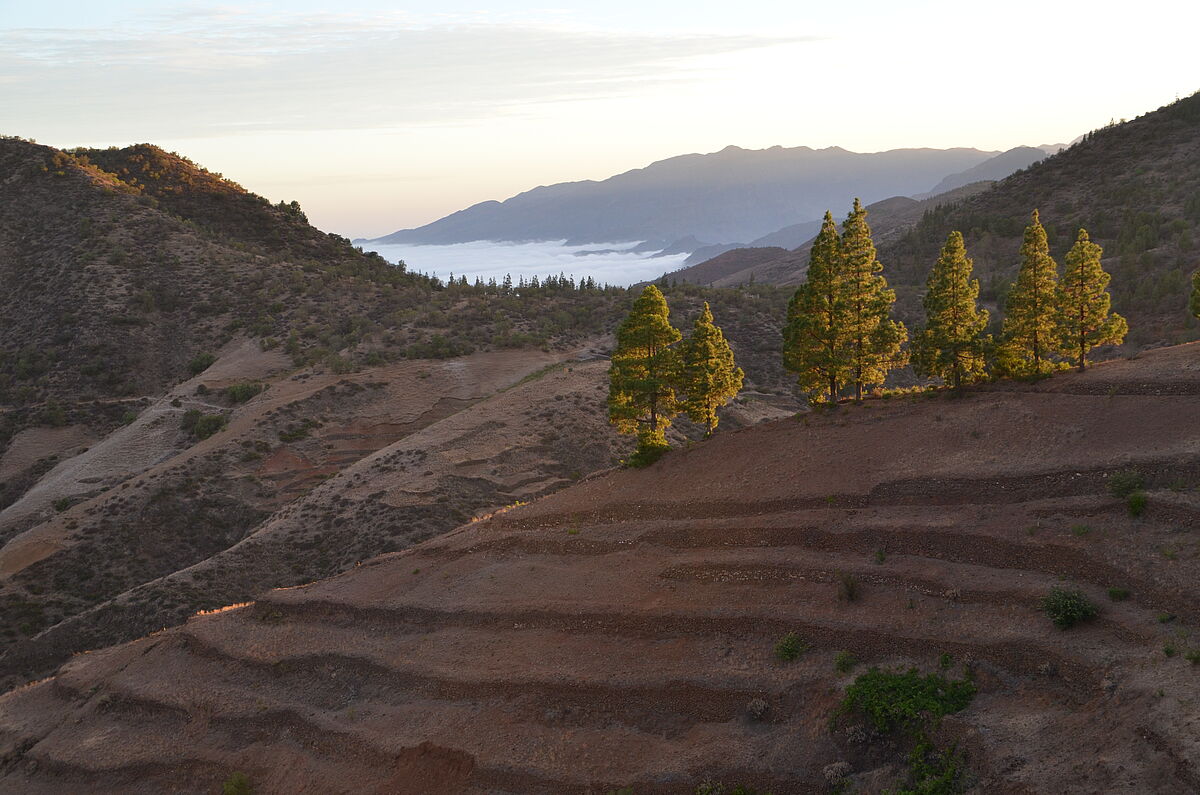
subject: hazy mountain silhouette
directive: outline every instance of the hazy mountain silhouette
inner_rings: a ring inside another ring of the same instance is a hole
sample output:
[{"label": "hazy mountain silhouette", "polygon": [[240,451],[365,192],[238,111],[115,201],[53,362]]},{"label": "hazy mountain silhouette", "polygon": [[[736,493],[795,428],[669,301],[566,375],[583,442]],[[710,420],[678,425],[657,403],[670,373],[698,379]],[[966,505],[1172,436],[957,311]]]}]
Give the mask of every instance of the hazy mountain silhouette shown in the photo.
[{"label": "hazy mountain silhouette", "polygon": [[502,202],[483,202],[416,229],[402,230],[374,241],[380,243],[446,244],[484,240],[510,241],[563,240],[581,244],[627,241],[657,241],[664,249],[689,236],[696,238],[694,249],[702,245],[752,241],[793,224],[819,218],[827,207],[846,205],[855,195],[867,202],[924,191],[945,177],[982,164],[998,153],[970,149],[902,149],[876,153],[855,153],[836,147],[816,150],[806,147],[747,150],[732,145],[716,153],[681,155],[600,181],[571,182],[535,188]]}]

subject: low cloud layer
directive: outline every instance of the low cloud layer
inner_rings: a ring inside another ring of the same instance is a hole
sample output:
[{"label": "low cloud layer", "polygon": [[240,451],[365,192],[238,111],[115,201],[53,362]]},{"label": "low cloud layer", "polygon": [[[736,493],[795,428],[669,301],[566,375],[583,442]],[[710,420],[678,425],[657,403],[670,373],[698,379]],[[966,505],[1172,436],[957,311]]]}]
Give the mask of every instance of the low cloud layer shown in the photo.
[{"label": "low cloud layer", "polygon": [[456,278],[465,274],[472,283],[478,276],[486,282],[493,277],[500,283],[508,273],[516,284],[521,276],[542,278],[562,273],[577,280],[590,276],[598,282],[624,286],[657,278],[664,273],[681,268],[688,254],[650,258],[640,254],[619,250],[631,248],[635,243],[599,244],[572,247],[553,242],[510,244],[481,241],[472,243],[438,246],[387,245],[365,245],[366,250],[375,250],[392,263],[402,259],[410,270],[436,275],[444,280],[453,274]]},{"label": "low cloud layer", "polygon": [[666,82],[687,78],[690,58],[764,47],[794,40],[747,35],[635,35],[512,24],[411,24],[396,16],[363,18],[332,15],[290,16],[282,19],[216,12],[167,16],[130,28],[0,30],[0,102],[5,108],[3,133],[69,138],[86,128],[88,138],[130,140],[226,135],[243,130],[339,130],[450,123],[521,112],[522,106],[626,95]]}]

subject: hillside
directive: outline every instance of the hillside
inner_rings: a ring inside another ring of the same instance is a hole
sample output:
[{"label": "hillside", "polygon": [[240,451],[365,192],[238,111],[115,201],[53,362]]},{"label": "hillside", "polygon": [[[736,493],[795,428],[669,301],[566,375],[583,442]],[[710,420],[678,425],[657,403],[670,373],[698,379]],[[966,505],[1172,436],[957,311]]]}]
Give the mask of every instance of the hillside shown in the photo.
[{"label": "hillside", "polygon": [[[704,261],[668,274],[669,280],[707,286],[731,287],[753,283],[793,287],[803,282],[807,270],[810,245],[819,227],[819,223],[794,225],[781,231],[779,236],[767,236],[754,247],[734,248]],[[993,183],[984,181],[969,184],[923,200],[900,196],[891,197],[867,206],[873,237],[877,244],[883,246],[905,234],[929,212],[937,208],[987,190]],[[778,240],[779,244],[769,245],[770,240]],[[803,239],[795,243],[801,234]]]},{"label": "hillside", "polygon": [[1186,313],[1187,279],[1200,261],[1196,246],[1200,233],[1200,93],[1126,122],[1094,131],[1065,150],[1003,180],[988,191],[930,212],[903,238],[880,249],[891,282],[916,287],[922,283],[949,230],[960,229],[990,301],[1002,294],[1015,276],[1021,236],[1031,210],[1038,207],[1050,238],[1051,252],[1060,261],[1082,226],[1105,248],[1105,267],[1112,275],[1113,308],[1129,318],[1131,345],[1169,344],[1198,337],[1200,326]]},{"label": "hillside", "polygon": [[[1200,496],[1200,349],[1190,344],[1031,384],[1009,383],[951,396],[882,401],[762,424],[673,453],[649,469],[611,472],[308,586],[281,590],[122,646],[75,657],[54,676],[0,697],[1,788],[7,792],[214,791],[237,770],[245,773],[257,794],[350,791],[409,793],[691,793],[704,780],[785,792],[880,791],[903,783],[907,740],[836,709],[849,684],[872,666],[968,678],[977,693],[932,734],[938,745],[957,744],[973,793],[1189,792],[1200,789],[1199,679],[1185,655],[1197,651]],[[1055,585],[1081,589],[1101,610],[1096,619],[1067,630],[1055,629],[1038,604]],[[1147,508],[1135,519],[1109,490],[1132,471],[1145,481]],[[776,660],[771,649],[789,631],[807,644],[794,662]]]},{"label": "hillside", "polygon": [[[1189,277],[1200,261],[1200,93],[1131,120],[1089,133],[1062,150],[997,182],[977,182],[919,202],[899,197],[867,206],[885,275],[898,294],[897,315],[909,325],[921,323],[920,302],[928,272],[950,230],[961,230],[982,286],[981,299],[997,322],[1002,316],[1002,299],[1017,271],[1019,246],[1032,209],[1038,208],[1050,239],[1052,255],[1060,262],[1082,226],[1105,249],[1104,268],[1112,274],[1113,309],[1130,319],[1129,348],[1184,342],[1200,337],[1200,325],[1186,310]],[[794,286],[803,281],[808,255],[806,245],[781,254],[776,249],[735,249],[669,275],[671,279],[713,286],[730,286],[749,283]]]},{"label": "hillside", "polygon": [[817,150],[806,147],[747,150],[732,146],[715,153],[682,155],[600,181],[575,182],[539,187],[506,200],[483,202],[416,229],[402,230],[374,241],[380,243],[448,244],[481,240],[511,241],[566,240],[572,244],[650,241],[664,249],[688,237],[692,246],[751,241],[797,222],[819,219],[827,206],[846,203],[856,194],[866,201],[926,191],[947,175],[981,163],[997,153],[968,149],[907,149],[876,153],[854,153],[835,147]]},{"label": "hillside", "polygon": [[[17,139],[0,139],[0,276],[15,287],[0,294],[0,637],[0,681],[6,688],[44,674],[75,652],[130,639],[180,621],[199,609],[338,573],[359,562],[451,529],[475,513],[550,492],[617,461],[626,445],[605,425],[602,396],[610,334],[631,299],[623,288],[599,289],[553,280],[520,291],[444,283],[396,268],[308,225],[296,205],[272,205],[221,176],[152,146],[64,152]],[[682,291],[672,299],[678,325],[687,324],[710,301],[748,374],[748,392],[726,420],[733,427],[798,408],[779,365],[779,322],[787,295],[765,286],[754,291]],[[366,488],[356,513],[349,494]],[[677,440],[699,431],[680,423]]]},{"label": "hillside", "polygon": [[984,181],[998,181],[1018,171],[1028,167],[1065,147],[1049,147],[1043,148],[1022,146],[1011,149],[961,172],[947,176],[928,193],[913,197],[919,199],[928,198],[960,188],[967,185]]}]

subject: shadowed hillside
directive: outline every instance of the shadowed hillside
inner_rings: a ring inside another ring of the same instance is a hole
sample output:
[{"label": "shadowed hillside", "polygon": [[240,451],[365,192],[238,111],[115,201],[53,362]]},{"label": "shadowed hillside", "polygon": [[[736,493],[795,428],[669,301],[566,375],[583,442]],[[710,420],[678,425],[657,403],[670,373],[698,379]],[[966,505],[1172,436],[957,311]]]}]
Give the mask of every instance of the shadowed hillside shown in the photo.
[{"label": "shadowed hillside", "polygon": [[[1031,385],[1010,383],[949,396],[883,401],[759,425],[670,454],[648,470],[613,472],[312,585],[269,593],[253,604],[203,616],[131,644],[76,657],[55,676],[0,698],[4,790],[32,793],[112,791],[135,786],[164,791],[212,790],[241,770],[260,794],[339,791],[474,793],[692,793],[705,780],[781,792],[879,791],[904,785],[910,740],[838,705],[855,678],[876,666],[970,682],[974,695],[931,729],[930,741],[959,751],[967,787],[978,793],[1188,792],[1200,788],[1200,730],[1195,713],[1198,548],[1192,530],[1199,517],[1200,352],[1195,345],[1166,349]],[[1063,631],[1039,607],[1055,586],[1078,590],[1100,609],[1097,618]],[[1144,496],[1136,517],[1127,505],[1127,486]]]},{"label": "shadowed hillside", "polygon": [[[1068,148],[1000,182],[992,190],[928,212],[902,240],[881,248],[880,255],[894,284],[920,285],[950,229],[962,231],[984,288],[984,300],[994,300],[1004,294],[1018,267],[1017,253],[1030,210],[1038,208],[1049,237],[1051,252],[1060,263],[1080,227],[1086,228],[1092,240],[1104,246],[1106,268],[1112,275],[1113,308],[1130,319],[1130,345],[1166,344],[1197,338],[1200,326],[1186,311],[1188,277],[1200,264],[1200,158],[1200,97],[1199,93],[1124,123],[1096,130]],[[915,308],[915,296],[906,303]]]},{"label": "shadowed hillside", "polygon": [[[474,514],[555,490],[618,460],[621,448],[605,421],[602,396],[610,331],[631,300],[626,291],[551,279],[529,288],[447,284],[388,264],[308,225],[296,205],[273,205],[189,161],[151,146],[63,152],[14,138],[0,140],[0,274],[13,288],[0,294],[0,677],[8,687],[44,674],[74,652],[130,639],[217,604],[251,598],[263,589],[314,580],[452,528]],[[787,295],[768,287],[755,290],[691,291],[673,301],[677,323],[687,324],[709,300],[747,371],[749,390],[727,421],[735,426],[796,409],[779,362],[779,325]],[[364,463],[390,449],[396,459],[387,465]],[[413,494],[385,499],[399,480]],[[368,490],[350,502],[350,484]],[[697,429],[679,425],[679,440]]]}]

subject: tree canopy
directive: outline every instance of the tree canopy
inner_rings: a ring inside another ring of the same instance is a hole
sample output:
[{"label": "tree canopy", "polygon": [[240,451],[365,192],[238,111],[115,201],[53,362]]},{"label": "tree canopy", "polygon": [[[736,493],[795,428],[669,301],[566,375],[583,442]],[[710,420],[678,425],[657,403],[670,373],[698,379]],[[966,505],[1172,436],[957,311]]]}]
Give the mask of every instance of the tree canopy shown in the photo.
[{"label": "tree canopy", "polygon": [[1066,256],[1064,274],[1059,286],[1059,314],[1060,352],[1065,356],[1074,357],[1080,370],[1085,370],[1087,353],[1098,345],[1120,345],[1128,330],[1128,324],[1120,314],[1110,313],[1111,298],[1107,289],[1111,276],[1103,270],[1101,260],[1102,248],[1090,240],[1087,231],[1080,228],[1077,240]]},{"label": "tree canopy", "polygon": [[913,369],[922,377],[938,377],[955,388],[983,377],[986,369],[985,350],[989,339],[983,333],[988,323],[990,313],[977,307],[979,281],[971,278],[974,263],[968,257],[961,232],[953,231],[949,235],[940,255],[927,280],[927,291],[923,301],[927,323],[913,338]]},{"label": "tree canopy", "polygon": [[670,324],[668,304],[657,286],[647,285],[618,329],[617,344],[609,371],[610,389],[608,404],[610,421],[621,433],[638,433],[639,449],[666,448],[664,431],[679,408],[674,386],[678,376],[678,358],[673,347],[681,338],[681,333]]},{"label": "tree canopy", "polygon": [[735,363],[733,353],[720,328],[715,325],[709,304],[705,302],[701,313],[697,318],[691,335],[681,346],[680,386],[685,395],[682,407],[691,420],[706,427],[706,435],[711,436],[718,424],[717,409],[731,401],[742,388],[744,373]]},{"label": "tree canopy", "polygon": [[826,212],[821,229],[811,248],[806,280],[796,291],[789,303],[787,317],[783,332],[783,361],[785,368],[797,375],[798,386],[813,400],[823,394],[830,403],[836,402],[849,377],[849,369],[845,333],[845,305],[842,286],[843,261],[838,230],[830,212]]},{"label": "tree canopy", "polygon": [[1059,315],[1057,306],[1059,299],[1057,265],[1050,255],[1046,232],[1040,221],[1038,210],[1034,210],[1026,230],[1020,251],[1021,263],[1017,278],[1010,291],[1006,303],[999,354],[999,365],[1005,374],[1018,376],[1041,375],[1051,372],[1056,366],[1047,356],[1057,347]]}]

